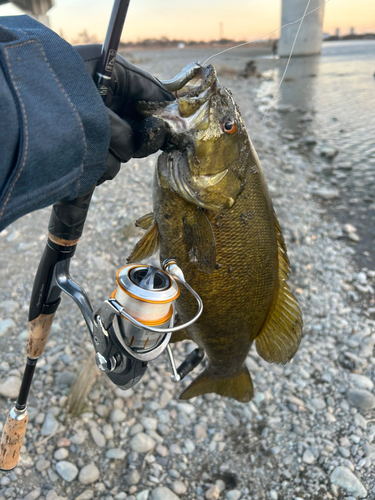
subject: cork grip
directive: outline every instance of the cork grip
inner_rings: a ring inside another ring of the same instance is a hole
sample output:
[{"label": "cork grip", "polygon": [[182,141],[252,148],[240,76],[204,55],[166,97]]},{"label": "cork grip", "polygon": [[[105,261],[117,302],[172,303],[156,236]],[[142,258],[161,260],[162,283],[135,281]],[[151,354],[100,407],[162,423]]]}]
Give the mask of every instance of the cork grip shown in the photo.
[{"label": "cork grip", "polygon": [[28,418],[27,411],[25,410],[21,413],[16,414],[12,417],[12,412],[9,414],[5,423],[0,445],[0,469],[5,471],[13,469],[18,463],[21,449],[26,430]]},{"label": "cork grip", "polygon": [[29,327],[29,334],[27,348],[27,353],[28,357],[34,359],[40,357],[43,353],[47,342],[54,317],[54,313],[49,315],[41,314],[36,318],[30,322]]}]

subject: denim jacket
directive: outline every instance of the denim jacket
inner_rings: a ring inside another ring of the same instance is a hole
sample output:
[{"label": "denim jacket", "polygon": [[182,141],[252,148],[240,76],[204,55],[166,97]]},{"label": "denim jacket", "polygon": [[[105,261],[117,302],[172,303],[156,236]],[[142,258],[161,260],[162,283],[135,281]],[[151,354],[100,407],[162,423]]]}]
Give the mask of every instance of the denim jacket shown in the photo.
[{"label": "denim jacket", "polygon": [[106,169],[106,163],[110,138],[109,122],[105,106],[83,61],[75,49],[53,32],[28,16],[0,17],[0,230],[25,214],[63,199],[73,199],[88,190],[99,179]]}]

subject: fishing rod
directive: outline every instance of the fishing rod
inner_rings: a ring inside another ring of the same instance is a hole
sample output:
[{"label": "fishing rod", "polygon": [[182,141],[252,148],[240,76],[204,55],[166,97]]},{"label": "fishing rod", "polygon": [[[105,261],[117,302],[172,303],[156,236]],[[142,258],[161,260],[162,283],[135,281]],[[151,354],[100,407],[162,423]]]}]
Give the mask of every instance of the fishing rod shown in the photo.
[{"label": "fishing rod", "polygon": [[[110,298],[94,311],[88,296],[81,286],[72,279],[69,273],[70,262],[74,255],[83,230],[95,186],[73,201],[60,201],[53,205],[48,228],[48,240],[35,277],[29,309],[29,334],[27,346],[27,359],[20,390],[15,405],[9,412],[0,442],[0,470],[8,471],[17,466],[28,420],[27,402],[38,359],[43,354],[63,291],[76,302],[86,322],[96,353],[95,358],[97,366],[118,386],[123,389],[130,388],[138,382],[146,371],[148,362],[155,359],[166,349],[171,366],[173,382],[179,382],[203,360],[203,352],[196,348],[177,369],[169,343],[172,332],[178,331],[192,324],[202,313],[203,305],[199,296],[186,282],[181,270],[174,259],[165,260],[161,270],[149,265],[132,264],[120,269],[116,276],[117,288]],[[99,92],[108,107],[111,99],[109,90],[118,47],[130,0],[115,0],[95,79]],[[183,325],[174,326],[175,302],[180,292],[181,283],[195,297],[199,309],[192,319]]]}]

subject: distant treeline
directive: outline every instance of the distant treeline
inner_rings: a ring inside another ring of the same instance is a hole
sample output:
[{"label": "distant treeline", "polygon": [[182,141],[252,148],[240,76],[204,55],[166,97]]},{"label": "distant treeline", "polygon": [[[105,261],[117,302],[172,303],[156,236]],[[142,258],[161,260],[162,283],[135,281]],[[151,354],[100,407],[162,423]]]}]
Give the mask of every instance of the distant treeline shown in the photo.
[{"label": "distant treeline", "polygon": [[[244,40],[234,40],[226,38],[219,39],[215,40],[205,41],[201,40],[201,41],[190,40],[170,39],[166,37],[160,38],[152,38],[136,41],[138,42],[120,42],[120,49],[140,48],[163,47],[161,48],[190,47],[194,47],[201,46],[199,47],[218,45],[236,45],[247,42]],[[273,41],[267,41],[265,42],[259,42],[262,44],[269,44]]]},{"label": "distant treeline", "polygon": [[324,41],[329,41],[350,40],[356,40],[371,39],[375,39],[375,33],[367,33],[365,34],[351,34],[343,36],[332,36],[325,38],[324,37]]}]

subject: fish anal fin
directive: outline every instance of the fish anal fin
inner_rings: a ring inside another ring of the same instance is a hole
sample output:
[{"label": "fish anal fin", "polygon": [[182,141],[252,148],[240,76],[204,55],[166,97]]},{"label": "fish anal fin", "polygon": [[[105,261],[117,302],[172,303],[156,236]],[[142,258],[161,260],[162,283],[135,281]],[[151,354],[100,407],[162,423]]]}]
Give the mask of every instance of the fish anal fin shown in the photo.
[{"label": "fish anal fin", "polygon": [[297,300],[290,290],[287,281],[290,270],[290,266],[284,241],[278,221],[274,213],[275,223],[275,228],[277,241],[279,266],[278,275],[279,280],[277,294],[273,302],[272,306],[260,333],[255,339],[257,352],[262,358],[269,362],[275,362],[285,364],[295,355],[301,341],[302,329],[303,324],[301,311]]},{"label": "fish anal fin", "polygon": [[216,247],[215,238],[212,227],[204,212],[201,208],[197,208],[193,213],[183,218],[183,231],[185,244],[190,258],[190,262],[194,264],[200,272],[211,274],[215,271],[216,257]]},{"label": "fish anal fin", "polygon": [[159,240],[160,240],[158,228],[157,224],[154,220],[149,228],[140,240],[136,244],[131,254],[127,259],[127,263],[137,262],[141,261],[151,256],[158,250],[159,246]]},{"label": "fish anal fin", "polygon": [[135,223],[136,227],[139,227],[145,230],[149,229],[149,228],[152,224],[154,220],[154,213],[152,212],[150,212],[137,219]]},{"label": "fish anal fin", "polygon": [[240,402],[249,402],[254,396],[253,386],[250,374],[246,366],[244,366],[234,374],[226,377],[221,377],[219,378],[212,375],[208,368],[196,378],[182,393],[179,398],[182,399],[188,399],[208,393],[216,393],[224,397],[230,397]]}]

